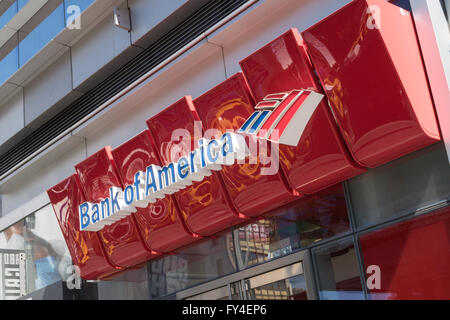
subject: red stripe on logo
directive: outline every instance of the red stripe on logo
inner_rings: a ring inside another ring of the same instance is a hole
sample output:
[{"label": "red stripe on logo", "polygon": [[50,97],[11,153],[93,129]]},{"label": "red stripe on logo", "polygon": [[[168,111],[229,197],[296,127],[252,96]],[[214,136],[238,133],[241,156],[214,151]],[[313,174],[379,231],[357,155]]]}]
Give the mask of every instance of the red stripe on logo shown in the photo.
[{"label": "red stripe on logo", "polygon": [[292,91],[286,98],[271,114],[264,124],[260,129],[257,135],[258,137],[263,138],[265,137],[269,130],[281,114],[288,106],[291,101],[298,95],[299,91]]},{"label": "red stripe on logo", "polygon": [[265,101],[258,103],[255,108],[256,110],[261,109],[272,109],[277,105],[278,101]]},{"label": "red stripe on logo", "polygon": [[310,92],[308,91],[304,91],[301,95],[289,109],[282,118],[279,122],[275,128],[275,130],[278,130],[278,133],[276,134],[271,133],[269,140],[276,141],[278,141],[281,136],[289,123],[295,114],[299,109],[303,103],[310,94]]},{"label": "red stripe on logo", "polygon": [[285,98],[287,94],[288,93],[278,93],[274,94],[270,94],[264,97],[264,100],[280,100]]}]

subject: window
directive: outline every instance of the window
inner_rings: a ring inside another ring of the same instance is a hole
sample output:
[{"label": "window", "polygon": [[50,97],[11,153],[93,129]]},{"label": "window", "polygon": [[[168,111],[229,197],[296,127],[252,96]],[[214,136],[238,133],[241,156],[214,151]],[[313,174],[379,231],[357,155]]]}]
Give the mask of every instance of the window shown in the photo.
[{"label": "window", "polygon": [[[380,280],[377,288],[374,284],[369,292],[370,299],[400,299],[404,300],[417,299],[441,299],[446,300],[450,299],[450,207],[446,207],[424,215],[374,231],[368,232],[360,237],[362,258],[366,267],[372,265],[378,265]],[[368,279],[372,284],[377,283]]]},{"label": "window", "polygon": [[151,299],[162,297],[201,283],[235,272],[236,268],[234,248],[231,232],[193,244],[179,251],[173,255],[168,255],[160,259],[150,262],[149,279],[150,285]]},{"label": "window", "polygon": [[52,38],[56,36],[59,32],[63,30],[65,26],[64,16],[64,4],[62,3],[32,31],[21,40],[19,44],[19,63],[21,67],[29,60],[40,50],[49,43]]},{"label": "window", "polygon": [[2,28],[15,16],[18,11],[17,2],[14,2],[9,8],[0,15],[0,28]]},{"label": "window", "polygon": [[18,48],[16,47],[2,59],[0,61],[0,86],[8,79],[17,71],[19,67],[18,62]]},{"label": "window", "polygon": [[329,300],[360,300],[364,299],[357,257],[352,238],[347,238],[330,244],[313,249],[314,262],[316,267],[318,287],[320,299]]},{"label": "window", "polygon": [[323,239],[329,238],[350,231],[350,227],[342,185],[338,184],[315,195],[306,197],[283,207],[250,224],[239,228],[234,231],[235,242],[239,243],[238,258],[239,269],[242,269],[286,255],[297,249],[306,247]]},{"label": "window", "polygon": [[68,268],[72,263],[70,256],[53,211],[50,204],[7,228],[0,233],[0,299],[16,299],[65,279],[69,276],[66,272]]},{"label": "window", "polygon": [[357,227],[366,227],[414,212],[419,209],[436,203],[450,199],[450,167],[443,143],[439,143],[399,159],[380,167],[370,170],[366,173],[352,179],[348,183],[352,207]]}]

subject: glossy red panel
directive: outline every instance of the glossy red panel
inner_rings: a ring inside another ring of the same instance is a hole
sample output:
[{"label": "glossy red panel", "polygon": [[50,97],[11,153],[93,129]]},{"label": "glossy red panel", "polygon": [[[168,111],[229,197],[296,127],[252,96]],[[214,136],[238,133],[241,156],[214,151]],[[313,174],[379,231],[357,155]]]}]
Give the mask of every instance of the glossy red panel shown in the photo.
[{"label": "glossy red panel", "polygon": [[95,280],[112,274],[119,271],[108,261],[101,241],[96,232],[80,231],[78,208],[79,205],[86,201],[80,186],[78,176],[73,175],[46,191],[47,192],[63,235],[72,258],[73,263],[79,267],[81,276],[84,279]]},{"label": "glossy red panel", "polygon": [[[280,165],[291,186],[302,193],[311,194],[361,173],[365,172],[351,158],[339,133],[325,98],[313,114],[301,137],[297,147],[293,147],[285,145],[280,145]],[[306,89],[315,91],[319,93],[323,91],[315,75],[297,30],[293,28],[239,63],[241,67],[257,102],[262,100],[266,95],[290,91],[296,89]]]},{"label": "glossy red panel", "polygon": [[[202,181],[194,182],[192,185],[173,194],[176,199],[181,211],[186,224],[193,233],[203,236],[208,236],[231,226],[243,220],[243,216],[238,214],[234,208],[225,189],[221,175],[217,172],[213,172],[213,174],[205,177]],[[194,108],[191,97],[185,97],[180,100],[147,121],[148,126],[152,134],[163,165],[177,161],[181,156],[185,156],[198,145],[194,145],[194,121],[200,121]],[[182,130],[177,133],[185,133],[184,138],[180,138],[172,139],[172,134],[177,129]],[[199,131],[198,135],[202,135],[200,122]]]},{"label": "glossy red panel", "polygon": [[[163,252],[168,252],[191,243],[197,239],[188,230],[183,222],[177,205],[172,195],[167,195],[162,199],[157,199],[155,203],[150,203],[147,208],[135,208],[138,210],[134,214],[143,238],[148,247],[156,251]],[[147,166],[153,164],[160,165],[160,160],[155,152],[151,140],[150,132],[146,130],[118,147],[111,151],[119,173],[124,184],[129,185],[133,184],[136,172],[141,171],[145,172]]]},{"label": "glossy red panel", "polygon": [[439,134],[411,14],[404,10],[383,0],[359,0],[354,1],[302,33],[304,40],[335,114],[340,129],[355,159],[361,164],[367,167],[375,167],[440,140]]},{"label": "glossy red panel", "polygon": [[380,289],[370,289],[372,299],[399,299],[403,300],[420,299],[446,300],[450,299],[450,271],[448,267],[450,263],[450,206],[434,212],[364,235],[360,237],[361,248],[365,266],[375,265],[379,266],[381,274]]},{"label": "glossy red panel", "polygon": [[[134,217],[131,215],[104,228],[98,232],[110,261],[121,267],[130,267],[143,262],[152,258],[153,255],[150,249],[146,248],[140,235],[138,227]],[[110,147],[105,147],[75,166],[77,172],[81,182],[84,193],[88,202],[96,202],[109,197],[109,189],[114,186],[123,188],[122,184],[112,157]]]},{"label": "glossy red panel", "polygon": [[[261,169],[269,170],[272,163],[262,164],[258,157],[257,163],[236,164],[231,166],[223,166],[222,175],[224,182],[234,204],[238,211],[246,215],[254,217],[298,198],[293,195],[292,190],[285,180],[284,176],[277,170],[276,174],[266,175],[261,175]],[[229,129],[238,130],[253,112],[254,103],[242,73],[238,73],[193,101],[200,118],[204,129],[217,129],[223,134]]]}]

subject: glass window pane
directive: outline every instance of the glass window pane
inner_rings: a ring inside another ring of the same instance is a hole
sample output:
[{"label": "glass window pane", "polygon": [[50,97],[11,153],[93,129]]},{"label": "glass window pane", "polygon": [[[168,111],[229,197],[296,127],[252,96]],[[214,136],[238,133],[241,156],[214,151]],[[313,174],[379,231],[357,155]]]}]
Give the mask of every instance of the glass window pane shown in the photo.
[{"label": "glass window pane", "polygon": [[19,62],[21,67],[40,50],[49,43],[51,39],[55,37],[59,32],[63,30],[65,26],[64,17],[64,7],[63,2],[44,20],[32,31],[19,43]]},{"label": "glass window pane", "polygon": [[357,300],[364,299],[361,283],[359,268],[352,238],[348,238],[331,244],[317,248],[313,252],[314,259],[318,275],[319,291],[320,299],[331,300]]},{"label": "glass window pane", "polygon": [[[0,233],[0,276],[0,298],[5,299],[13,299],[46,287],[59,281],[67,279],[68,275],[66,271],[72,263],[68,250],[51,207],[46,206],[33,214],[16,223]],[[7,256],[16,256],[23,260],[23,265],[15,266],[20,269],[15,272],[11,272],[10,266],[6,262]]]},{"label": "glass window pane", "polygon": [[0,28],[1,28],[7,24],[16,14],[18,12],[17,7],[17,2],[14,2],[0,17]]},{"label": "glass window pane", "polygon": [[217,288],[191,297],[189,297],[185,300],[229,300],[230,298],[229,290],[228,286],[224,286]]},{"label": "glass window pane", "polygon": [[368,275],[367,281],[371,299],[399,299],[404,300],[419,299],[450,300],[450,206],[428,214],[425,214],[409,220],[375,231],[370,232],[360,237],[362,256],[366,269],[370,266],[377,266]]},{"label": "glass window pane", "polygon": [[235,238],[239,245],[238,265],[241,269],[289,254],[294,250],[305,247],[320,240],[350,231],[350,227],[342,185],[338,184],[313,196],[306,197],[274,211],[263,218],[235,230]]},{"label": "glass window pane", "polygon": [[16,47],[5,57],[1,60],[0,61],[0,86],[15,73],[18,69],[18,48]]},{"label": "glass window pane", "polygon": [[20,10],[31,0],[18,0],[18,6],[19,10]]},{"label": "glass window pane", "polygon": [[216,237],[212,239],[206,239],[180,250],[177,254],[169,255],[157,260],[150,262],[150,290],[152,299],[164,296],[207,281],[232,273],[236,271],[234,247],[231,233],[227,233]]},{"label": "glass window pane", "polygon": [[133,267],[132,269],[124,271],[110,279],[101,281],[97,283],[98,291],[98,300],[149,300],[150,296],[148,276],[148,264],[144,264],[141,266]]},{"label": "glass window pane", "polygon": [[[80,8],[80,12],[82,12],[92,4],[96,0],[64,0],[66,13],[67,16],[68,12],[67,10],[70,6],[75,5],[79,7]],[[70,12],[69,13],[70,15]]]},{"label": "glass window pane", "polygon": [[350,180],[348,184],[357,227],[364,227],[378,223],[413,212],[417,209],[450,198],[450,168],[443,144],[439,143],[375,169],[370,170],[366,173]]},{"label": "glass window pane", "polygon": [[246,281],[247,285],[247,295],[250,300],[308,300],[306,281],[303,271],[302,262],[288,266],[251,278]]},{"label": "glass window pane", "polygon": [[299,275],[287,279],[281,280],[255,288],[252,288],[249,292],[249,296],[250,300],[307,300],[306,284],[305,280],[304,275]]}]

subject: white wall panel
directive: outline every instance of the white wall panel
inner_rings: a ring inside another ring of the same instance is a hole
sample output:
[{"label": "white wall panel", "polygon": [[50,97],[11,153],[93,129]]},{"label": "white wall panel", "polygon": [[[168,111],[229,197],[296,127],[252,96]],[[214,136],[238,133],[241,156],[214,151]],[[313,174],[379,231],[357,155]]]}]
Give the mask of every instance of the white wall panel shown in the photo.
[{"label": "white wall panel", "polygon": [[154,0],[129,0],[128,4],[130,8],[132,27],[131,37],[133,44],[177,9],[189,0],[172,0],[168,1]]},{"label": "white wall panel", "polygon": [[23,94],[23,90],[20,86],[19,88],[17,88],[9,99],[0,105],[0,145],[2,144],[24,127],[24,113]]},{"label": "white wall panel", "polygon": [[69,94],[72,90],[70,55],[69,49],[67,47],[64,53],[44,71],[30,82],[25,84],[25,124],[27,125],[32,121],[39,117],[40,115]]},{"label": "white wall panel", "polygon": [[72,47],[72,56],[73,82],[74,88],[76,88],[130,46],[130,35],[128,31],[114,26],[113,21],[113,14],[111,13],[98,24]]}]

